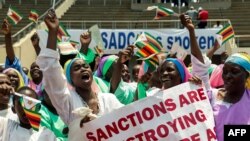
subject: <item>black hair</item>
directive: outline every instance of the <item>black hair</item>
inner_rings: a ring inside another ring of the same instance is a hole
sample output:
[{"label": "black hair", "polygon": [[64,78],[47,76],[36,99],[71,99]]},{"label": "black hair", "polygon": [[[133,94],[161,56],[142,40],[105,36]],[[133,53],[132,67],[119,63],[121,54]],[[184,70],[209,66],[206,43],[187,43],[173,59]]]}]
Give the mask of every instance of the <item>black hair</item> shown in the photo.
[{"label": "black hair", "polygon": [[[31,88],[27,86],[24,86],[20,88],[17,90],[17,92],[22,94],[22,92],[27,90],[32,92],[32,95],[33,93],[36,97],[35,96],[36,100],[38,97],[36,92]],[[13,98],[12,102],[13,100],[13,104],[15,104],[15,101],[20,99],[20,97],[16,95],[14,95]]]}]

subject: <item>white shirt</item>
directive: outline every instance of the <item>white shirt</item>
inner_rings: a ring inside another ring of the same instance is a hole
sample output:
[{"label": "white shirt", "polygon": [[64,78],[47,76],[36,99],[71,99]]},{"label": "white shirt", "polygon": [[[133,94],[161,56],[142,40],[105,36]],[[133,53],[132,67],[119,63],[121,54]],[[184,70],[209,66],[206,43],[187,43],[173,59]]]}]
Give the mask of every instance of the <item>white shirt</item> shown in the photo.
[{"label": "white shirt", "polygon": [[[80,107],[85,107],[87,106],[83,103],[82,99],[73,88],[69,88],[67,84],[67,81],[65,76],[63,73],[62,68],[59,62],[59,54],[57,51],[50,49],[46,48],[42,49],[36,61],[43,73],[43,81],[44,87],[48,94],[53,105],[64,122],[68,125],[74,120],[80,117],[72,113],[72,111]],[[117,99],[113,94],[105,93],[98,93],[98,98],[100,106],[100,110],[97,116],[101,116],[112,111],[112,110],[117,109],[123,106]]]},{"label": "white shirt", "polygon": [[11,120],[6,118],[0,117],[0,141],[56,141],[56,138],[54,134],[48,129],[43,128],[39,129],[39,132],[34,131],[31,127],[31,129],[27,129],[20,126],[18,122]]},{"label": "white shirt", "polygon": [[18,119],[16,114],[14,113],[13,112],[10,106],[8,108],[4,110],[0,110],[0,117],[2,117],[7,118],[12,120],[17,121],[17,119]]}]

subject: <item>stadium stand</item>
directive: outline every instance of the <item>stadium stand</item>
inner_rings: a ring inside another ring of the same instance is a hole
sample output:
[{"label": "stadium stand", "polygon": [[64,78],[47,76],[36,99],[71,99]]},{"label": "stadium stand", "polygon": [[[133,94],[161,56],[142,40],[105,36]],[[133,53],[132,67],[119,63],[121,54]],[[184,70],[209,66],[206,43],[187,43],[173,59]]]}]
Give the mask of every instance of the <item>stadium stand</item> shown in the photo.
[{"label": "stadium stand", "polygon": [[[22,15],[23,17],[21,21],[16,25],[13,25],[12,28],[12,35],[16,34],[19,31],[26,26],[32,22],[30,21],[29,21],[28,17],[31,9],[33,9],[37,11],[39,15],[40,16],[46,12],[52,5],[52,1],[51,0],[5,0],[5,5],[4,3],[1,10],[0,8],[0,18],[1,23],[4,18],[6,18],[6,15],[10,6],[14,8],[18,11],[18,13]],[[19,39],[21,38],[29,31],[36,26],[33,23],[31,27],[29,27],[29,30],[15,38],[13,38],[14,43],[15,42]],[[1,37],[0,40],[0,44],[3,44],[3,39],[5,39]],[[36,1],[36,3],[34,2]]]}]

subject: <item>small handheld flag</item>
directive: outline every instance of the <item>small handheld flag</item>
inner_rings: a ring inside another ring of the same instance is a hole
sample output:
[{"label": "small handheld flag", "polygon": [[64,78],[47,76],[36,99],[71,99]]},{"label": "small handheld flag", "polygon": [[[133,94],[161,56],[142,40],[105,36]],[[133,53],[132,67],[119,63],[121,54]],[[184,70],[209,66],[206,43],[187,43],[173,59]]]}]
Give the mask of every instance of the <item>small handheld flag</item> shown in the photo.
[{"label": "small handheld flag", "polygon": [[70,36],[65,27],[61,22],[59,25],[57,36],[58,43],[59,42],[63,41],[62,40],[62,37],[65,36],[70,37]]},{"label": "small handheld flag", "polygon": [[150,34],[146,32],[143,32],[142,34],[138,36],[136,43],[135,41],[135,46],[139,49],[136,53],[137,57],[138,56],[143,60],[150,66],[154,68],[158,65],[159,65],[159,61],[156,55],[162,51],[162,46],[160,42],[153,36]]},{"label": "small handheld flag", "polygon": [[22,18],[21,14],[18,13],[14,8],[10,7],[9,8],[7,13],[7,17],[13,24],[17,25],[16,24],[22,20]]},{"label": "small handheld flag", "polygon": [[227,42],[228,40],[234,37],[234,31],[232,25],[229,23],[225,25],[221,30],[216,33],[217,37],[216,37],[218,42],[220,45],[220,46]]},{"label": "small handheld flag", "polygon": [[37,23],[39,16],[36,10],[31,10],[29,16],[29,20],[35,23]]},{"label": "small handheld flag", "polygon": [[21,105],[22,105],[27,118],[28,118],[30,124],[33,129],[37,131],[39,130],[41,119],[41,115],[38,111],[40,110],[40,105],[41,101],[38,100],[21,94],[15,92],[14,94],[22,98],[20,98]]},{"label": "small handheld flag", "polygon": [[179,16],[180,15],[176,13],[172,10],[162,6],[150,6],[146,9],[149,10],[157,9],[156,10],[156,16],[153,18],[156,20],[160,19],[162,17],[171,16],[171,15],[175,16]]}]

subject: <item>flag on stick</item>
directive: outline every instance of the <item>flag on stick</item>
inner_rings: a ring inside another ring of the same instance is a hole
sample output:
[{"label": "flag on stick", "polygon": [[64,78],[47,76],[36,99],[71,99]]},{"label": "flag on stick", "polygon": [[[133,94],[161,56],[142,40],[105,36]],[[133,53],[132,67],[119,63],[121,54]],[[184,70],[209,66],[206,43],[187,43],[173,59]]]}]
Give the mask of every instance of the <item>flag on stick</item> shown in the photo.
[{"label": "flag on stick", "polygon": [[216,33],[217,37],[217,40],[220,45],[220,46],[227,42],[228,40],[234,37],[234,31],[232,25],[229,23],[225,25],[221,30]]},{"label": "flag on stick", "polygon": [[160,42],[153,36],[150,34],[146,32],[144,32],[140,35],[139,35],[135,43],[135,46],[139,49],[136,53],[137,56],[141,58],[141,60],[143,60],[150,66],[154,68],[158,65],[159,65],[159,61],[156,55],[162,51],[162,46]]},{"label": "flag on stick", "polygon": [[15,92],[14,94],[20,97],[20,101],[25,113],[26,117],[27,117],[32,128],[37,131],[39,130],[41,119],[41,115],[38,111],[40,110],[40,105],[41,101],[27,96],[23,95],[19,93]]},{"label": "flag on stick", "polygon": [[179,16],[180,15],[176,13],[172,10],[162,6],[150,6],[145,10],[150,11],[156,9],[156,16],[153,18],[156,20],[160,19],[162,17],[171,16],[171,15],[175,16]]},{"label": "flag on stick", "polygon": [[37,23],[39,16],[36,10],[31,10],[29,16],[29,20],[35,23]]},{"label": "flag on stick", "polygon": [[16,24],[22,20],[22,18],[21,14],[18,13],[14,8],[10,7],[9,8],[7,13],[7,17],[13,24],[17,25]]},{"label": "flag on stick", "polygon": [[59,25],[57,36],[58,43],[59,42],[63,41],[62,40],[62,37],[65,36],[70,37],[70,36],[65,27],[61,22]]}]

